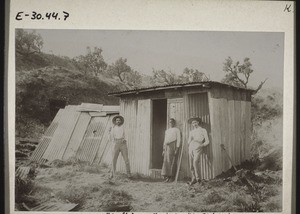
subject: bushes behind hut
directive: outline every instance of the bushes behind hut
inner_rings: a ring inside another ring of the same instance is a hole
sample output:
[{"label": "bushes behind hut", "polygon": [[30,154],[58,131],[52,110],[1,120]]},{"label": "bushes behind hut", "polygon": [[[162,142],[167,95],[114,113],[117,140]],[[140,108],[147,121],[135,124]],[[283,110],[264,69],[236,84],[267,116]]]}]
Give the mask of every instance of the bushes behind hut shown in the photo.
[{"label": "bushes behind hut", "polygon": [[283,100],[282,93],[275,90],[262,90],[252,98],[252,107],[251,111],[252,115],[253,130],[252,141],[252,154],[253,158],[261,162],[260,169],[263,170],[265,169],[278,170],[282,169],[282,163],[283,123]]}]

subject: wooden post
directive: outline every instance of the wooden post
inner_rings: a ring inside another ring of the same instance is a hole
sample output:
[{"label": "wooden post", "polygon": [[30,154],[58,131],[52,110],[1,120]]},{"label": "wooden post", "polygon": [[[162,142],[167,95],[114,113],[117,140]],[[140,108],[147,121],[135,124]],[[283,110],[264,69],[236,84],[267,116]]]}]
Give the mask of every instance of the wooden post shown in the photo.
[{"label": "wooden post", "polygon": [[182,160],[183,152],[183,148],[184,144],[183,142],[181,148],[180,146],[181,149],[179,163],[177,167],[177,169],[175,179],[175,183],[177,183],[178,178],[181,164]]}]

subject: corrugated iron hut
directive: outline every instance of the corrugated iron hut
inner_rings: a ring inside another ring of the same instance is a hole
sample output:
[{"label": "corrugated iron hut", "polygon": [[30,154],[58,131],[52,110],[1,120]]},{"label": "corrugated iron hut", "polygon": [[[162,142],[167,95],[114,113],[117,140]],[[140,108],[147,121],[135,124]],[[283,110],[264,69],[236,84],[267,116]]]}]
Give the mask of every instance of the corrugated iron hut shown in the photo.
[{"label": "corrugated iron hut", "polygon": [[110,163],[111,156],[109,152],[111,145],[109,142],[109,130],[112,125],[112,118],[119,114],[119,106],[106,106],[99,104],[82,103],[81,105],[75,106],[69,105],[64,108],[59,110],[52,122],[42,137],[37,147],[31,155],[31,161],[43,162],[57,160],[67,160],[74,157],[79,160],[88,162],[92,164]]},{"label": "corrugated iron hut", "polygon": [[[206,148],[200,162],[202,175],[202,179],[210,179],[229,169],[231,165],[220,145],[224,144],[234,164],[238,165],[242,162],[250,158],[251,111],[251,96],[252,90],[244,89],[231,86],[217,82],[193,82],[195,83],[180,84],[161,86],[116,92],[109,93],[109,95],[120,97],[120,115],[124,116],[129,155],[132,172],[139,173],[155,177],[159,176],[163,160],[162,155],[164,132],[168,125],[168,118],[174,118],[181,131],[183,141],[182,160],[179,177],[190,177],[190,172],[188,162],[188,146],[187,144],[188,134],[191,128],[187,121],[191,116],[198,116],[202,118],[205,127],[209,133],[210,143]],[[119,170],[124,170],[124,164],[119,160]]]}]

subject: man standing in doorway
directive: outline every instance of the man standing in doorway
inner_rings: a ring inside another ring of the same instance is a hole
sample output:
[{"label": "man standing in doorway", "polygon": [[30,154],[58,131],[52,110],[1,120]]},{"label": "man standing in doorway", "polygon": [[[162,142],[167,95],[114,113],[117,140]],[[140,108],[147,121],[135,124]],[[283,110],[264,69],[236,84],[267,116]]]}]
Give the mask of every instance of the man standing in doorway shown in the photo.
[{"label": "man standing in doorway", "polygon": [[112,172],[111,177],[112,179],[115,175],[117,161],[120,151],[122,155],[126,166],[126,168],[128,178],[131,178],[130,167],[128,155],[128,150],[125,138],[125,131],[123,127],[124,119],[122,116],[118,115],[113,118],[112,121],[114,125],[111,130],[110,133],[111,140],[113,144],[112,147]]},{"label": "man standing in doorway", "polygon": [[191,124],[193,129],[190,131],[189,136],[188,142],[189,148],[189,163],[192,176],[192,180],[188,183],[191,185],[201,181],[200,176],[200,157],[203,152],[203,148],[209,144],[209,140],[207,132],[208,131],[200,126],[200,125],[202,121],[201,118],[195,117],[188,119],[188,123],[190,123]]},{"label": "man standing in doorway", "polygon": [[170,128],[165,131],[165,136],[163,148],[163,155],[164,159],[163,160],[162,173],[161,173],[164,178],[165,178],[165,182],[168,182],[172,180],[175,175],[176,171],[176,166],[175,162],[178,151],[180,146],[181,140],[180,130],[176,127],[175,128],[176,123],[175,119],[171,118],[169,121],[169,124]]}]

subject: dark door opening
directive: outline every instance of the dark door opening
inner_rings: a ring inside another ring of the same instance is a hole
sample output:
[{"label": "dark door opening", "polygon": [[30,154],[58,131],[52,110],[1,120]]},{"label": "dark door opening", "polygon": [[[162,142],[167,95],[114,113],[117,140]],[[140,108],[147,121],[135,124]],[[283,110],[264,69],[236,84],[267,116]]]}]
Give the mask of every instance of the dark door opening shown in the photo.
[{"label": "dark door opening", "polygon": [[152,107],[153,107],[152,116],[152,138],[151,167],[153,169],[161,169],[162,167],[163,159],[162,155],[163,149],[164,136],[167,125],[167,100],[165,99],[160,99],[158,100],[153,100]]}]

